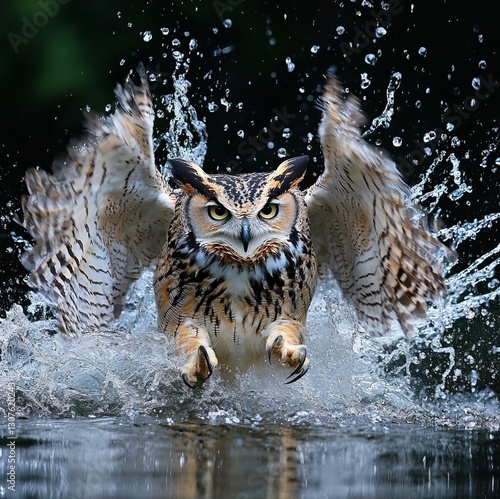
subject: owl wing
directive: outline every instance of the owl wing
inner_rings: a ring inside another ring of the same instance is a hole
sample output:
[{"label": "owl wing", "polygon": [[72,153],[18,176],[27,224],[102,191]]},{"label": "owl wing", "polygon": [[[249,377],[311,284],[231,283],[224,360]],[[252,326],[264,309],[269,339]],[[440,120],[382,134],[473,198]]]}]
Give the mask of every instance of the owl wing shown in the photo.
[{"label": "owl wing", "polygon": [[443,257],[450,251],[431,235],[424,226],[414,221],[419,210],[406,205],[409,191],[392,161],[362,139],[360,132],[363,117],[356,100],[352,96],[343,100],[338,83],[333,76],[327,82],[322,100],[323,116],[319,132],[325,163],[325,171],[305,194],[311,225],[313,243],[319,264],[331,268],[345,296],[354,306],[360,319],[372,335],[386,334],[393,318],[397,319],[406,335],[413,332],[412,322],[418,317],[425,317],[428,300],[436,299],[445,289],[443,277]]},{"label": "owl wing", "polygon": [[130,80],[115,90],[119,106],[112,116],[90,118],[85,139],[71,143],[66,154],[54,162],[52,175],[34,168],[26,173],[26,183],[30,194],[22,199],[25,226],[36,241],[34,247],[22,256],[23,265],[30,271],[29,284],[40,291],[58,311],[60,331],[71,335],[90,327],[105,326],[121,312],[127,291],[133,281],[139,277],[142,270],[157,258],[165,241],[176,198],[155,167],[152,140],[154,112],[144,69],[139,68],[141,83],[137,86]]}]

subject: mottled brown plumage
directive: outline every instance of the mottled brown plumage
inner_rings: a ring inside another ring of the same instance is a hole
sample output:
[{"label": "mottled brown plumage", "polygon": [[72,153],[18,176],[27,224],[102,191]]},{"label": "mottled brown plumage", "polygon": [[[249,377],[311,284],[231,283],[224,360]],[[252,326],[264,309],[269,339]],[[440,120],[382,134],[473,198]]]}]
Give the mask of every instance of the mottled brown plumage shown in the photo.
[{"label": "mottled brown plumage", "polygon": [[385,334],[394,318],[409,335],[415,317],[425,316],[427,301],[437,298],[444,290],[442,257],[447,250],[411,217],[417,212],[406,206],[408,190],[392,162],[360,137],[362,115],[354,98],[344,99],[335,78],[329,78],[322,101],[323,113],[320,134],[326,168],[316,183],[305,192],[299,190],[306,166],[305,156],[285,161],[273,172],[238,175],[208,175],[195,164],[181,160],[171,160],[173,188],[162,178],[154,164],[152,141],[154,112],[144,71],[140,70],[140,86],[129,81],[116,92],[120,106],[111,117],[90,120],[88,137],[71,145],[65,158],[55,161],[52,176],[39,169],[27,172],[26,180],[30,195],[22,200],[26,226],[35,239],[35,247],[23,256],[23,262],[30,271],[30,283],[47,297],[58,313],[61,332],[72,335],[86,329],[106,326],[122,309],[128,288],[146,266],[157,264],[154,279],[160,331],[175,337],[179,353],[185,360],[180,372],[186,385],[208,378],[218,363],[244,370],[267,354],[270,361],[273,354],[293,368],[290,383],[304,375],[309,367],[305,339],[307,313],[316,287],[318,265],[331,268],[346,296],[371,334]]}]

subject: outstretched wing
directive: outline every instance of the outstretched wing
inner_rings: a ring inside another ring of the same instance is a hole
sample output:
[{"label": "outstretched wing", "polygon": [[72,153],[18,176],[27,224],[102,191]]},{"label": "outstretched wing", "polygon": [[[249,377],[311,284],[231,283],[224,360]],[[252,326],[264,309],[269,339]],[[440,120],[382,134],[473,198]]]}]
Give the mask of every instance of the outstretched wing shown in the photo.
[{"label": "outstretched wing", "polygon": [[319,132],[325,163],[325,171],[307,191],[306,198],[311,223],[313,243],[319,263],[331,268],[345,296],[354,306],[360,319],[372,335],[384,335],[388,330],[392,319],[396,318],[407,336],[411,334],[413,319],[426,316],[427,301],[437,298],[445,290],[442,257],[450,251],[431,235],[422,223],[414,221],[418,213],[416,207],[407,207],[408,189],[392,161],[362,139],[359,128],[364,120],[357,102],[352,96],[344,99],[336,79],[331,76],[327,82],[322,100],[323,117]]},{"label": "outstretched wing", "polygon": [[23,265],[30,271],[29,284],[40,291],[57,309],[61,332],[74,334],[87,328],[107,325],[122,309],[127,291],[132,282],[140,276],[141,271],[158,257],[165,241],[176,198],[155,167],[152,142],[154,113],[148,85],[144,70],[139,68],[141,83],[137,86],[130,80],[115,90],[119,105],[113,116],[92,118],[88,124],[89,134],[82,140],[73,142],[68,148],[67,154],[54,162],[52,175],[34,168],[26,173],[26,182],[30,195],[22,199],[25,226],[35,240],[36,245],[22,256]]}]

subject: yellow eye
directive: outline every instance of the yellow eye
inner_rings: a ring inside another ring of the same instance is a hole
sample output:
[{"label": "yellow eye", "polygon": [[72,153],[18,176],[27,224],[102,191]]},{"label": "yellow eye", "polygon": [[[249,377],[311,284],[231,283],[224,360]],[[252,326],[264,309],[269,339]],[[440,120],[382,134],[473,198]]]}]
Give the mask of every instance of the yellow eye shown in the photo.
[{"label": "yellow eye", "polygon": [[221,221],[229,217],[230,215],[229,211],[227,209],[220,205],[212,205],[208,207],[208,213],[210,217],[214,220],[219,221]]},{"label": "yellow eye", "polygon": [[279,208],[277,204],[271,203],[267,203],[262,209],[259,213],[259,216],[264,219],[271,219],[276,217],[279,211]]}]

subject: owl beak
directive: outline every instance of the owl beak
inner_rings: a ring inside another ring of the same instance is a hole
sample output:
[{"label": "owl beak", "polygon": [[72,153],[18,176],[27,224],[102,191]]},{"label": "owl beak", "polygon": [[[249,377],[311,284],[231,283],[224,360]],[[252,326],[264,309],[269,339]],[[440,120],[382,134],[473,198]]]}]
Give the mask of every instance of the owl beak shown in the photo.
[{"label": "owl beak", "polygon": [[242,221],[241,235],[241,239],[245,253],[248,249],[248,248],[251,237],[249,222],[247,218],[243,218]]}]

